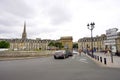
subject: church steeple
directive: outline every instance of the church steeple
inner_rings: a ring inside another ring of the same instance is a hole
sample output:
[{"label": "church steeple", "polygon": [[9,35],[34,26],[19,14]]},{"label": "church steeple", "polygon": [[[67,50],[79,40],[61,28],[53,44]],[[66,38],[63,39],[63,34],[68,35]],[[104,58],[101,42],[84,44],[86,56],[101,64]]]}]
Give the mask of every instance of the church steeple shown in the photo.
[{"label": "church steeple", "polygon": [[27,39],[26,27],[26,22],[24,22],[24,29],[22,34],[22,38],[23,40]]}]

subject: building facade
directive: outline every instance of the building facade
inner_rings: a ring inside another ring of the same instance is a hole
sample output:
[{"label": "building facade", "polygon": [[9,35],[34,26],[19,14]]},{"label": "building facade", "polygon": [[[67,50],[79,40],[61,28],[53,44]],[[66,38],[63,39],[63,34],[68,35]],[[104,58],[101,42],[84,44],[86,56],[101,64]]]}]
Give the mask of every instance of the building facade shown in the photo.
[{"label": "building facade", "polygon": [[20,39],[0,39],[0,41],[8,41],[10,44],[10,50],[23,50],[27,51],[34,50],[44,50],[48,49],[48,46],[49,42],[53,41],[54,40],[46,39],[43,40],[39,39],[27,39],[26,25],[25,21],[24,23],[24,27],[22,35],[22,38]]},{"label": "building facade", "polygon": [[117,45],[116,45],[118,52],[120,52],[120,31],[118,35],[119,35],[119,36],[116,40]]},{"label": "building facade", "polygon": [[[110,48],[110,45],[106,45],[105,42],[107,40],[107,36],[104,34],[100,36],[93,37],[93,48],[97,49],[95,50],[98,51],[104,51]],[[78,40],[78,48],[81,49],[90,49],[91,51],[92,46],[91,48],[92,43],[91,45],[92,42],[91,37],[85,37]],[[118,50],[120,53],[120,32],[118,32],[117,35],[118,36],[115,40],[116,44],[115,42],[116,50]]]},{"label": "building facade", "polygon": [[72,50],[73,44],[72,40],[74,39],[70,36],[61,37],[59,40],[55,40],[45,39],[42,40],[38,38],[36,39],[28,39],[27,37],[26,26],[26,22],[24,22],[24,26],[23,30],[22,37],[21,39],[0,39],[0,41],[8,41],[10,44],[10,50],[21,50],[19,51],[23,50],[26,51],[41,50],[45,50],[49,49],[49,48],[48,44],[52,41],[53,42],[61,42],[65,49],[66,46],[67,48]]},{"label": "building facade", "polygon": [[65,37],[62,37],[61,36],[60,41],[64,47],[65,48],[67,48],[71,50],[73,49],[73,40],[72,36],[63,36]]},{"label": "building facade", "polygon": [[[106,40],[106,36],[104,34],[100,36],[93,37],[93,49],[94,48],[99,51],[106,49],[105,48],[104,44],[104,40]],[[92,44],[92,40],[91,37],[85,37],[78,40],[78,48],[81,49],[85,49],[83,48],[87,49],[91,49],[92,48],[91,44],[92,46],[91,42]]]}]

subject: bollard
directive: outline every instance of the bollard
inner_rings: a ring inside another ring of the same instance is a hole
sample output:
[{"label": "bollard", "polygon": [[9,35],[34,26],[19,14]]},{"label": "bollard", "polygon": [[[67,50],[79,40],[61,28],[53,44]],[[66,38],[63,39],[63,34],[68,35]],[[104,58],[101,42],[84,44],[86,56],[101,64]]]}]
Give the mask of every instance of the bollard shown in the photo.
[{"label": "bollard", "polygon": [[97,56],[98,58],[98,62],[99,60],[99,56]]},{"label": "bollard", "polygon": [[91,57],[94,58],[94,55]]},{"label": "bollard", "polygon": [[106,59],[105,57],[104,60],[104,64],[107,64]]},{"label": "bollard", "polygon": [[95,60],[96,59],[96,55],[94,55]]},{"label": "bollard", "polygon": [[100,57],[100,62],[102,62],[102,57]]},{"label": "bollard", "polygon": [[92,55],[92,58],[96,57],[94,56],[96,55]]},{"label": "bollard", "polygon": [[95,56],[95,59],[97,59],[97,56]]}]

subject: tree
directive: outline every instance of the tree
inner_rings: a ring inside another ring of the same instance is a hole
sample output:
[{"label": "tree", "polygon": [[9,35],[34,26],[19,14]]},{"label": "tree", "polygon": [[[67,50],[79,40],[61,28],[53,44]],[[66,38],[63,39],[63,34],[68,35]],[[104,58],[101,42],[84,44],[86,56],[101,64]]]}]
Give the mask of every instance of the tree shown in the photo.
[{"label": "tree", "polygon": [[56,47],[60,49],[63,48],[62,43],[58,42],[56,42],[55,44],[55,48]]},{"label": "tree", "polygon": [[52,40],[48,45],[50,50],[53,49],[54,49],[55,44]]},{"label": "tree", "polygon": [[55,44],[52,40],[48,45],[49,46],[55,46]]},{"label": "tree", "polygon": [[73,46],[73,48],[78,48],[78,43],[74,43]]},{"label": "tree", "polygon": [[10,47],[10,43],[6,41],[0,41],[0,48],[9,48]]},{"label": "tree", "polygon": [[58,42],[54,42],[52,41],[47,45],[50,47],[57,47],[55,48],[59,49],[63,48],[62,43]]}]

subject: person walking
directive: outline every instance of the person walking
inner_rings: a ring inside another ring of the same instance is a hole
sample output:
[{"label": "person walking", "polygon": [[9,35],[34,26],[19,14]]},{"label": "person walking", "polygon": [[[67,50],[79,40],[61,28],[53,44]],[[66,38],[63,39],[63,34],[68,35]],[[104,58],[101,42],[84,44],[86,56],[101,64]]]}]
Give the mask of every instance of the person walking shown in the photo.
[{"label": "person walking", "polygon": [[82,50],[80,48],[79,50],[79,56],[81,56],[81,54]]}]

